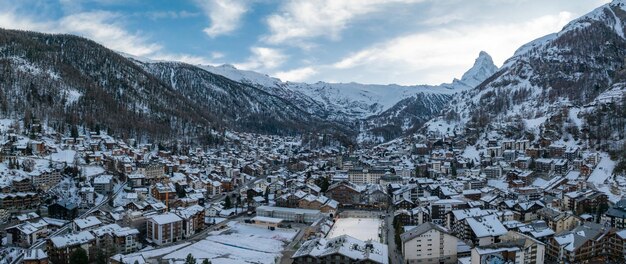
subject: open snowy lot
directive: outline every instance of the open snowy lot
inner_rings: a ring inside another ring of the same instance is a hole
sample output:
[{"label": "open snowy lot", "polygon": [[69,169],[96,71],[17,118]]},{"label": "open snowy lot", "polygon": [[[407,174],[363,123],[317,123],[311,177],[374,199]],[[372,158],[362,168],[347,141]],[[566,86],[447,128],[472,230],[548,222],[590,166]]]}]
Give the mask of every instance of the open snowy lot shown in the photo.
[{"label": "open snowy lot", "polygon": [[607,154],[604,153],[600,156],[601,160],[586,181],[596,185],[597,187],[605,183],[605,182],[612,174],[615,167],[615,162],[611,160]]},{"label": "open snowy lot", "polygon": [[379,234],[381,227],[383,223],[381,219],[371,218],[339,218],[335,223],[329,233],[328,232],[327,238],[331,238],[343,235],[345,234],[358,239],[364,241],[372,239],[374,241],[381,242]]},{"label": "open snowy lot", "polygon": [[273,263],[280,258],[284,246],[294,238],[297,233],[296,229],[278,229],[274,231],[265,228],[252,225],[235,222],[230,222],[227,229],[217,232],[212,232],[206,239],[175,251],[164,256],[163,259],[176,263],[184,261],[187,255],[191,253],[197,260],[206,259],[210,259],[213,264],[228,263]]}]

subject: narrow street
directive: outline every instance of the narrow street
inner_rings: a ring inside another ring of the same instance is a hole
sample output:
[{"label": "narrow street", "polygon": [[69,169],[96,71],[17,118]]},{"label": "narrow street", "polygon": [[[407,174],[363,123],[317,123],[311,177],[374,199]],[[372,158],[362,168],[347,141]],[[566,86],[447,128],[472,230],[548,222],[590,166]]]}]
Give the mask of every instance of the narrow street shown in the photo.
[{"label": "narrow street", "polygon": [[298,250],[294,247],[299,244],[305,232],[303,231],[307,228],[305,227],[299,227],[300,229],[292,242],[289,243],[282,252],[282,254],[281,259],[279,263],[284,264],[290,264],[293,262],[291,258],[292,255]]},{"label": "narrow street", "polygon": [[393,213],[389,213],[385,218],[385,223],[387,227],[386,231],[387,233],[386,238],[388,245],[388,251],[390,260],[390,264],[399,264],[403,263],[401,252],[400,252],[395,243],[395,230],[393,224]]}]

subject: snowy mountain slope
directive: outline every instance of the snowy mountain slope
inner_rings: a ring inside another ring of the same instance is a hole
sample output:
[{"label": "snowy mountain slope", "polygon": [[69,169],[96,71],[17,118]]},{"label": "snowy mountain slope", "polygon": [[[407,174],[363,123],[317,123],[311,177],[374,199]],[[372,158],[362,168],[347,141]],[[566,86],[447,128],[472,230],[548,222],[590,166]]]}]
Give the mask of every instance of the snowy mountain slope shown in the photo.
[{"label": "snowy mountain slope", "polygon": [[219,124],[209,112],[183,97],[122,56],[92,41],[77,36],[46,34],[22,31],[0,29],[0,109],[1,116],[16,118],[27,115],[34,119],[43,120],[52,124],[62,133],[74,125],[83,125],[89,127],[100,126],[117,135],[138,137],[149,136],[154,139],[161,139],[175,135],[180,130],[189,126],[198,127],[206,127]]},{"label": "snowy mountain slope", "polygon": [[304,111],[290,100],[244,83],[240,83],[189,64],[174,62],[144,62],[134,61],[140,67],[171,87],[183,96],[210,111],[214,116],[219,117],[221,121],[240,131],[254,132],[258,131],[276,134],[293,133],[307,131],[314,126],[316,131],[335,132],[339,130],[349,134],[349,129],[342,128],[343,125],[328,121]]},{"label": "snowy mountain slope", "polygon": [[466,72],[463,75],[460,82],[472,88],[477,86],[481,83],[486,79],[498,71],[498,67],[494,65],[493,61],[490,55],[483,51],[481,51],[472,68],[471,68]]},{"label": "snowy mountain slope", "polygon": [[620,0],[602,6],[568,24],[559,32],[545,36],[520,47],[511,58],[507,60],[499,71],[475,88],[455,95],[443,115],[427,124],[429,130],[444,133],[474,128],[480,131],[498,125],[518,123],[530,120],[543,120],[561,107],[578,107],[594,101],[601,94],[623,79],[621,72],[626,54],[626,41],[623,34],[626,17],[626,1]]},{"label": "snowy mountain slope", "polygon": [[357,134],[344,124],[328,121],[304,111],[290,101],[251,86],[234,81],[191,65],[180,63],[157,62],[122,56],[90,40],[75,36],[50,34],[0,29],[0,99],[0,115],[15,118],[24,116],[52,123],[62,132],[74,125],[90,127],[100,126],[117,135],[131,137],[148,137],[155,140],[169,140],[173,138],[187,137],[192,140],[203,140],[208,130],[235,130],[259,133],[284,134],[319,132],[349,136]]},{"label": "snowy mountain slope", "polygon": [[494,73],[497,69],[489,55],[485,52],[481,52],[472,68],[467,71],[460,80],[455,79],[452,83],[437,85],[419,85],[411,86],[389,85],[373,85],[353,83],[333,83],[319,82],[312,84],[288,82],[283,82],[276,78],[250,71],[239,70],[229,65],[215,67],[211,66],[203,66],[202,68],[212,73],[219,74],[236,81],[247,83],[276,95],[294,100],[304,109],[311,113],[319,113],[332,119],[362,119],[380,114],[389,109],[399,102],[407,98],[427,96],[434,94],[445,94],[450,95],[460,91],[472,88]]}]

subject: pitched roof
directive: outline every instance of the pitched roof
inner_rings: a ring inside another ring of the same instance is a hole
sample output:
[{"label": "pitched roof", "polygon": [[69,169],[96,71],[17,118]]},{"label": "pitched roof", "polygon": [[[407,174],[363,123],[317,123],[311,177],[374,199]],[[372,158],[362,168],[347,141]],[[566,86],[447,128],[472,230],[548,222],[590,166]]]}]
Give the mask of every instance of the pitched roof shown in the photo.
[{"label": "pitched roof", "polygon": [[442,227],[431,222],[426,222],[422,224],[421,224],[410,230],[402,234],[401,235],[400,237],[403,242],[405,242],[412,239],[433,229],[443,233],[448,234],[448,230]]},{"label": "pitched roof", "polygon": [[369,260],[374,263],[387,264],[389,259],[387,246],[378,242],[368,241],[364,241],[345,235],[340,236],[329,239],[321,238],[316,238],[306,241],[302,245],[294,254],[291,258],[296,258],[305,256],[322,257],[335,254],[339,254],[347,257],[353,260],[361,260],[359,261]]}]

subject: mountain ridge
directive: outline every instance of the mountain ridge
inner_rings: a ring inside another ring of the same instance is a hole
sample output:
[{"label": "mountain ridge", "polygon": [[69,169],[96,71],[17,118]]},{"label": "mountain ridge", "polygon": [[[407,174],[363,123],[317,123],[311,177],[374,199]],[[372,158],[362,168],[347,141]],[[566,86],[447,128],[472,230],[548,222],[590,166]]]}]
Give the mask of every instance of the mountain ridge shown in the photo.
[{"label": "mountain ridge", "polygon": [[[560,138],[559,133],[545,133],[543,126],[551,116],[556,114],[555,109],[575,109],[576,115],[584,115],[594,109],[585,109],[586,105],[594,104],[597,99],[608,91],[617,90],[626,80],[624,72],[626,52],[626,40],[623,35],[626,16],[624,1],[613,1],[571,21],[561,31],[541,37],[521,46],[511,58],[507,59],[499,71],[474,89],[457,94],[439,117],[426,123],[426,130],[440,134],[451,133],[460,133],[469,129],[475,132],[474,138],[488,130],[496,130],[505,126],[517,127],[520,132],[526,131],[544,137]],[[570,116],[566,119],[578,120],[580,116]],[[578,129],[584,129],[584,124],[577,124]],[[525,136],[519,132],[518,137]]]},{"label": "mountain ridge", "polygon": [[[481,51],[473,66],[464,73],[461,80],[455,79],[450,83],[444,83],[437,85],[407,85],[385,84],[362,84],[353,82],[347,83],[330,83],[326,82],[304,83],[284,81],[268,75],[252,71],[240,70],[229,64],[218,66],[199,66],[213,73],[222,75],[230,79],[249,84],[264,89],[269,89],[274,92],[279,91],[283,93],[287,90],[298,96],[305,95],[319,102],[323,102],[325,106],[336,111],[345,113],[349,116],[361,119],[380,114],[402,100],[418,94],[431,93],[443,93],[450,94],[469,89],[478,84],[478,80],[484,80],[498,69],[494,64],[490,56],[486,52]],[[347,108],[358,109],[358,111],[350,113]],[[395,93],[388,93],[392,88]]]},{"label": "mountain ridge", "polygon": [[[320,119],[359,128],[357,141],[361,143],[369,143],[389,140],[401,135],[410,130],[415,130],[439,113],[455,93],[470,89],[483,81],[498,70],[490,56],[482,50],[470,69],[465,72],[461,80],[455,79],[450,83],[446,83],[439,85],[421,85],[405,86],[392,84],[388,85],[379,85],[352,83],[329,83],[323,82],[311,83],[284,82],[277,78],[264,74],[252,71],[240,70],[229,64],[217,66],[197,65],[189,65],[210,73],[223,76],[227,79],[256,88],[274,96],[285,99],[305,112]],[[128,56],[132,60],[149,71],[150,65],[163,65],[169,63],[174,66],[181,62],[170,62],[156,61]],[[159,78],[167,82],[167,75]],[[189,98],[201,98],[197,95]],[[151,72],[158,76],[158,72]]]}]

